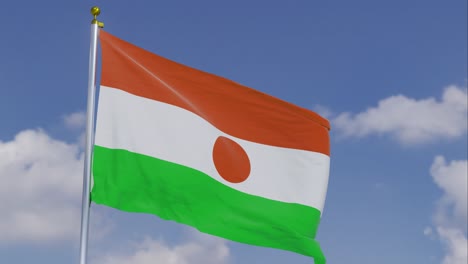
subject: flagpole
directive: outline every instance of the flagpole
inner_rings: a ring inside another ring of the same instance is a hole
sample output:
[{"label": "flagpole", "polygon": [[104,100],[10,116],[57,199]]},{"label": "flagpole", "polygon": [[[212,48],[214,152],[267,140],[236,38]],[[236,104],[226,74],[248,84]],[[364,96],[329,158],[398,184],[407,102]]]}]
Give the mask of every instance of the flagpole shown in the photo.
[{"label": "flagpole", "polygon": [[87,264],[88,235],[89,225],[90,203],[91,168],[92,150],[94,142],[94,121],[96,86],[96,69],[97,47],[99,28],[103,27],[103,23],[97,21],[97,17],[100,13],[99,7],[91,7],[91,13],[94,17],[91,23],[91,32],[90,49],[89,62],[87,111],[86,140],[84,161],[83,182],[82,207],[81,222],[80,245],[80,264]]}]

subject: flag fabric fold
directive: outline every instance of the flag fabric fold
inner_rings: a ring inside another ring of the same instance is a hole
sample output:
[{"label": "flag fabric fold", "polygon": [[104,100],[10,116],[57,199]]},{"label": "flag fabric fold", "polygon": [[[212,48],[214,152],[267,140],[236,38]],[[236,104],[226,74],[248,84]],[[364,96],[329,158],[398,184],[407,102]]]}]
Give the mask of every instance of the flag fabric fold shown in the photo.
[{"label": "flag fabric fold", "polygon": [[93,178],[92,201],[124,211],[148,213],[194,227],[203,232],[238,242],[286,250],[313,257],[316,263],[325,264],[325,258],[315,238],[326,196],[330,163],[329,122],[315,113],[231,81],[166,59],[142,49],[101,30],[102,72],[98,105],[93,163]]}]

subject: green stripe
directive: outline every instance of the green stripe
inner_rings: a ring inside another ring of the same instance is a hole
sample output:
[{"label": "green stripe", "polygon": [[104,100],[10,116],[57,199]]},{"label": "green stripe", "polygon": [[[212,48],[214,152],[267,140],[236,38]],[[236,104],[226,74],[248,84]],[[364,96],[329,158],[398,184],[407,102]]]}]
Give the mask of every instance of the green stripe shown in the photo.
[{"label": "green stripe", "polygon": [[276,248],[295,252],[315,258],[315,263],[324,264],[325,260],[319,245],[314,239],[320,219],[320,213],[317,209],[298,204],[280,202],[240,192],[217,181],[205,174],[191,168],[124,150],[116,150],[95,146],[93,166],[94,182],[92,193],[92,201],[128,212],[140,212],[153,214],[165,219],[189,225],[196,228],[202,232],[222,237],[231,240],[254,245]]}]

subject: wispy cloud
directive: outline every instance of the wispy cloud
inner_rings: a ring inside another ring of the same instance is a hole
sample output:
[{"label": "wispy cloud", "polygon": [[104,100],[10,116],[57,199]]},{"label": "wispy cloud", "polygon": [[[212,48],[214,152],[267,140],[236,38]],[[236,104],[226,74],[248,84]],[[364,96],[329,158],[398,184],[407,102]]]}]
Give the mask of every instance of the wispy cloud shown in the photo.
[{"label": "wispy cloud", "polygon": [[419,100],[400,95],[392,96],[379,101],[377,105],[357,114],[346,112],[339,115],[332,120],[333,125],[344,137],[362,137],[375,134],[390,135],[394,137],[400,142],[404,144],[415,144],[428,142],[440,139],[449,139],[461,137],[467,132],[467,112],[468,106],[467,87],[448,86],[444,91],[440,100],[433,98],[428,98]]},{"label": "wispy cloud", "polygon": [[65,115],[63,118],[64,123],[67,128],[74,129],[80,129],[80,130],[84,128],[86,124],[86,115],[84,112],[80,111]]},{"label": "wispy cloud", "polygon": [[225,264],[229,263],[229,259],[230,253],[225,240],[218,238],[198,233],[194,233],[187,241],[178,245],[172,246],[167,245],[163,240],[154,240],[150,238],[145,238],[140,242],[132,245],[130,252],[124,253],[120,251],[109,252],[95,258],[92,263],[99,264],[151,264],[155,263],[174,264]]}]

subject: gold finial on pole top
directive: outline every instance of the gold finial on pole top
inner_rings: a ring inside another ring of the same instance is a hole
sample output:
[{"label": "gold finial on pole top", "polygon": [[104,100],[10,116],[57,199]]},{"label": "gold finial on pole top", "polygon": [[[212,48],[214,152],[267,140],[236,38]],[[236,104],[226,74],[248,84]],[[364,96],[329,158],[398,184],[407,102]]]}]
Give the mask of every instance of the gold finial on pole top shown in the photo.
[{"label": "gold finial on pole top", "polygon": [[101,11],[99,7],[95,6],[93,7],[92,7],[90,11],[94,18],[93,19],[91,22],[91,24],[97,24],[98,26],[98,27],[102,28],[104,27],[104,23],[97,20],[97,16],[99,16]]}]

